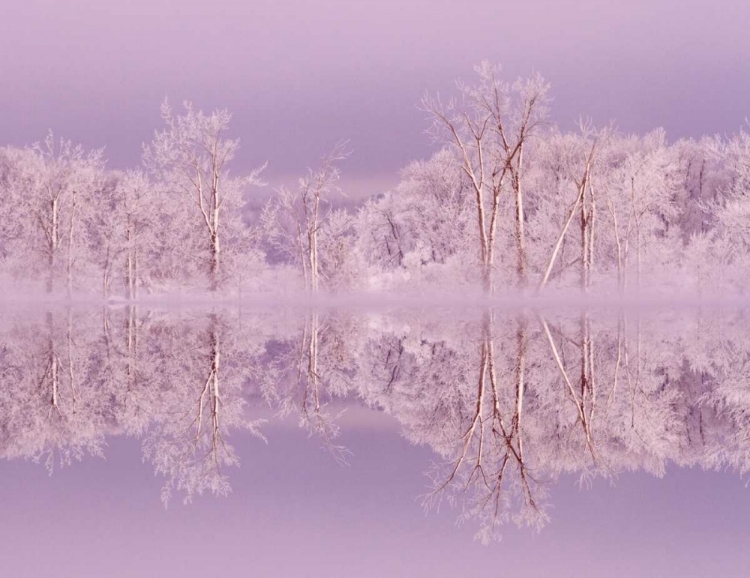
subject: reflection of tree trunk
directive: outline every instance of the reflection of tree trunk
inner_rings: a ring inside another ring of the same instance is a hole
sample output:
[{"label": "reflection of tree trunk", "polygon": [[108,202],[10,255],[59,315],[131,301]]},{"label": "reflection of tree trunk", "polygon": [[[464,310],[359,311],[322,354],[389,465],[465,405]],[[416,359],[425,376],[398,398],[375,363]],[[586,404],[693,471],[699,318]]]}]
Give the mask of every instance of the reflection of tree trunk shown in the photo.
[{"label": "reflection of tree trunk", "polygon": [[619,374],[623,359],[624,325],[624,313],[621,309],[618,313],[617,330],[617,337],[616,356],[614,372],[614,377],[612,389],[608,397],[607,406],[607,412],[610,409],[617,393]]},{"label": "reflection of tree trunk", "polygon": [[55,342],[55,334],[54,319],[51,312],[47,312],[46,317],[46,321],[48,336],[48,356],[47,367],[42,380],[49,378],[50,398],[49,397],[50,406],[47,416],[48,420],[54,411],[59,415],[61,414],[59,405],[60,387],[60,377],[59,373],[60,365]]},{"label": "reflection of tree trunk", "polygon": [[297,378],[297,384],[301,391],[301,423],[320,438],[326,448],[339,463],[346,463],[347,450],[342,446],[334,443],[334,439],[338,434],[338,428],[325,410],[324,396],[325,392],[324,385],[321,375],[320,360],[321,326],[318,312],[314,310],[306,318],[298,353]]},{"label": "reflection of tree trunk", "polygon": [[516,409],[514,431],[515,429],[518,441],[519,457],[523,459],[521,424],[525,386],[526,351],[527,347],[527,322],[524,316],[519,316],[516,338],[517,344],[516,367]]},{"label": "reflection of tree trunk", "polygon": [[[390,376],[388,382],[382,391],[387,394],[391,393],[394,383],[399,379],[401,370],[401,362],[404,351],[403,339],[399,338],[395,349],[392,347],[389,348],[384,364],[386,369],[390,368]],[[391,359],[392,355],[395,359]]]},{"label": "reflection of tree trunk", "polygon": [[303,416],[310,426],[318,432],[326,443],[329,441],[329,426],[321,412],[320,389],[320,378],[318,366],[319,346],[319,317],[317,311],[312,311],[307,319],[303,333],[303,343],[302,348],[303,354],[306,359],[305,377],[303,386],[302,407]]},{"label": "reflection of tree trunk", "polygon": [[109,316],[110,312],[109,307],[105,304],[102,308],[102,331],[105,342],[107,358],[109,359],[110,355],[111,342],[110,327],[110,323]]},{"label": "reflection of tree trunk", "polygon": [[[485,454],[485,426],[484,405],[487,377],[488,371],[493,389],[494,408],[499,412],[499,399],[497,394],[493,360],[494,350],[494,345],[492,337],[492,326],[493,320],[492,313],[487,312],[483,315],[482,326],[482,342],[480,348],[480,358],[475,402],[470,424],[461,437],[462,444],[460,452],[454,463],[450,473],[442,484],[435,491],[440,492],[451,484],[463,465],[476,438],[477,447],[472,469],[466,483],[467,487],[478,473],[482,479],[487,485],[487,477],[484,471],[483,459]],[[505,463],[501,470],[505,471]]]},{"label": "reflection of tree trunk", "polygon": [[591,425],[596,405],[595,390],[593,351],[593,342],[591,336],[590,316],[587,311],[583,311],[580,315],[581,372],[581,402],[585,415],[588,404],[588,420]]},{"label": "reflection of tree trunk", "polygon": [[199,443],[200,437],[203,430],[204,414],[207,408],[210,414],[211,428],[211,440],[209,456],[218,471],[219,465],[219,450],[223,443],[220,427],[220,411],[221,403],[219,387],[220,345],[218,319],[216,314],[210,314],[210,347],[209,351],[210,369],[199,398],[197,406],[198,413],[195,419],[195,434],[194,443],[196,448]]},{"label": "reflection of tree trunk", "polygon": [[[583,397],[579,398],[571,381],[548,325],[544,317],[539,314],[539,319],[541,323],[549,344],[553,357],[562,377],[572,401],[575,404],[578,415],[578,420],[581,424],[585,439],[586,445],[590,452],[593,459],[596,460],[596,454],[594,448],[590,421],[587,415]],[[586,373],[585,364],[582,362],[582,373]]]},{"label": "reflection of tree trunk", "polygon": [[[522,421],[525,386],[525,376],[527,348],[527,321],[521,317],[517,321],[515,366],[514,371],[514,400],[509,421],[504,418],[501,392],[496,370],[494,335],[494,312],[488,311],[483,316],[477,389],[469,424],[460,439],[460,449],[445,480],[435,488],[434,495],[446,489],[457,477],[466,463],[471,468],[463,477],[464,492],[474,483],[478,489],[480,509],[490,506],[493,520],[498,520],[503,502],[503,491],[509,466],[516,465],[523,506],[530,519],[540,520],[544,518],[533,495],[532,485],[535,481],[530,474],[524,457]],[[485,400],[487,395],[491,396],[488,405]],[[489,392],[487,380],[489,375]]]},{"label": "reflection of tree trunk", "polygon": [[137,308],[130,304],[127,309],[126,326],[127,367],[128,385],[129,389],[133,387],[136,377],[137,337]]},{"label": "reflection of tree trunk", "polygon": [[212,393],[212,446],[214,454],[214,461],[218,469],[218,451],[221,440],[220,433],[220,414],[219,416],[221,401],[219,387],[219,373],[221,354],[220,339],[216,315],[212,316],[212,336],[211,359],[212,367],[211,371],[212,377],[211,383]]},{"label": "reflection of tree trunk", "polygon": [[73,329],[72,310],[68,307],[67,316],[67,347],[68,369],[70,387],[73,397],[74,403],[77,395],[77,390],[74,365],[73,354],[74,345],[72,336],[73,334]]}]

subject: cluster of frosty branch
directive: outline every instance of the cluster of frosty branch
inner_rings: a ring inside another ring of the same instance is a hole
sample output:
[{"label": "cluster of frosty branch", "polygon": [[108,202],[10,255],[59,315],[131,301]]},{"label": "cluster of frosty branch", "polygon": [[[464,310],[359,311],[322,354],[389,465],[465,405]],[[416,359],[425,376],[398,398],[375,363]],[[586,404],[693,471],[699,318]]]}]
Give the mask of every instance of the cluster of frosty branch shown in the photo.
[{"label": "cluster of frosty branch", "polygon": [[141,293],[164,293],[178,288],[227,294],[281,283],[310,290],[374,289],[391,290],[473,287],[489,292],[499,288],[542,289],[549,286],[620,293],[653,285],[699,293],[708,289],[742,292],[750,265],[748,250],[750,246],[750,134],[741,131],[732,138],[711,137],[668,143],[661,129],[643,136],[620,135],[613,127],[596,128],[582,121],[578,131],[564,132],[548,122],[549,86],[539,75],[505,83],[498,67],[483,62],[474,83],[459,83],[457,96],[447,101],[427,95],[422,104],[431,121],[431,134],[440,148],[431,158],[408,165],[398,186],[365,202],[356,210],[336,209],[341,163],[351,152],[340,143],[300,180],[297,189],[279,188],[251,224],[242,218],[248,186],[260,184],[259,169],[242,178],[228,172],[239,142],[226,137],[231,115],[222,109],[207,115],[187,105],[180,115],[163,104],[164,127],[144,149],[142,168],[126,172],[106,171],[102,151],[87,152],[69,142],[51,137],[31,147],[0,149],[0,256],[6,279],[22,279],[51,293],[74,292],[135,298]]},{"label": "cluster of frosty branch", "polygon": [[40,310],[0,316],[0,365],[4,379],[14,386],[0,389],[0,458],[33,458],[49,465],[104,452],[106,435],[125,434],[141,438],[144,457],[165,480],[163,500],[176,492],[187,500],[202,492],[228,493],[230,467],[240,464],[231,439],[244,428],[259,436],[265,429],[256,419],[260,410],[292,415],[340,461],[349,457],[336,434],[344,425],[335,409],[360,404],[391,415],[411,442],[431,446],[439,462],[432,470],[427,505],[446,497],[462,507],[462,516],[479,524],[482,539],[496,537],[503,521],[538,527],[547,521],[547,494],[561,474],[577,473],[584,482],[634,469],[662,475],[669,464],[750,471],[750,397],[747,386],[747,361],[750,355],[746,316],[741,312],[645,315],[624,311],[604,317],[580,313],[527,317],[484,310],[468,315],[425,315],[417,311],[361,314],[312,312],[278,315],[270,311],[141,311],[132,305],[120,308]]}]

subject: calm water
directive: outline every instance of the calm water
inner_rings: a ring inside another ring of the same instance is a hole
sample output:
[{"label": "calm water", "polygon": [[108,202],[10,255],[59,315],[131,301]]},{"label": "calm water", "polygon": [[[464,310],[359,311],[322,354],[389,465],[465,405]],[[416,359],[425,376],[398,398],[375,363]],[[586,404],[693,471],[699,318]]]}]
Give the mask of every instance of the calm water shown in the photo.
[{"label": "calm water", "polygon": [[507,574],[515,576],[746,576],[748,571],[750,435],[750,336],[747,312],[739,309],[681,309],[553,308],[523,311],[423,307],[357,309],[141,307],[38,307],[0,313],[0,450],[2,457],[0,552],[3,576],[110,577],[127,576],[458,576]]}]

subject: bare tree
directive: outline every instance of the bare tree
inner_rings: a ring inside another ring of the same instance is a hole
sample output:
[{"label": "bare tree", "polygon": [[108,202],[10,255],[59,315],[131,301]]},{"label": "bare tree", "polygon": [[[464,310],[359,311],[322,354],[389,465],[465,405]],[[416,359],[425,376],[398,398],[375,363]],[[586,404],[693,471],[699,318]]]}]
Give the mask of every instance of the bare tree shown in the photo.
[{"label": "bare tree", "polygon": [[524,228],[524,150],[529,138],[536,134],[547,114],[549,84],[537,75],[510,84],[500,79],[500,68],[485,61],[475,68],[479,78],[477,85],[458,84],[460,96],[445,103],[438,97],[425,96],[421,104],[433,120],[431,132],[437,141],[446,143],[455,148],[458,164],[469,180],[474,192],[483,285],[486,291],[492,292],[494,286],[495,248],[502,193],[509,188],[513,197],[514,211],[513,235],[516,248],[516,282],[519,287],[525,286],[527,281],[526,242]]}]

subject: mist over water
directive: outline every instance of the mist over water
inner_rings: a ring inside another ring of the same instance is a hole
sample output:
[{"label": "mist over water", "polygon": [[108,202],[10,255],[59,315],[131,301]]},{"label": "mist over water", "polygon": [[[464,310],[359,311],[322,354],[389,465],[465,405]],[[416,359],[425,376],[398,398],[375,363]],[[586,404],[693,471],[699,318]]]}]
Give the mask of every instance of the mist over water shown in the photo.
[{"label": "mist over water", "polygon": [[[287,538],[301,541],[312,562],[310,576],[324,575],[325,560],[341,562],[337,574],[390,572],[401,551],[429,549],[432,557],[486,572],[509,553],[536,549],[561,563],[581,554],[563,548],[562,532],[599,535],[590,539],[611,553],[591,557],[590,574],[557,570],[556,575],[599,575],[620,549],[635,548],[636,555],[621,575],[662,575],[663,569],[701,569],[703,561],[719,556],[729,576],[749,562],[744,551],[726,546],[746,538],[742,513],[749,512],[744,477],[750,465],[747,310],[739,307],[580,306],[574,302],[538,307],[464,306],[426,302],[421,306],[407,302],[351,307],[320,303],[258,307],[247,303],[170,306],[142,303],[4,308],[0,317],[0,365],[6,385],[0,396],[0,452],[3,471],[20,503],[52,503],[53,528],[78,528],[85,540],[95,529],[61,506],[91,499],[105,505],[107,534],[101,552],[120,552],[117,543],[146,523],[181,536],[155,535],[154,546],[184,555],[193,534],[176,520],[189,520],[212,533],[226,533],[234,525],[275,549]],[[387,552],[365,571],[336,546],[364,541],[349,552]],[[540,575],[545,560],[514,561],[517,575]],[[645,541],[659,535],[677,545],[658,553]],[[283,568],[251,545],[247,546],[263,568]],[[209,567],[200,561],[179,575],[196,576]],[[129,567],[133,573],[156,567],[146,560]],[[224,575],[243,575],[239,562],[231,562]],[[711,491],[712,513],[697,504]],[[91,576],[71,563],[65,575]],[[28,504],[28,520],[19,524],[30,528],[37,516]],[[450,544],[450,551],[434,554],[435,544]],[[702,542],[698,558],[687,545]],[[28,570],[51,562],[43,555]],[[67,496],[61,504],[52,495],[62,490]],[[411,571],[431,565],[421,558]],[[118,490],[124,480],[133,480],[128,490]],[[74,559],[83,549],[70,545]],[[644,531],[644,518],[655,527]],[[387,535],[399,534],[398,546]]]}]

